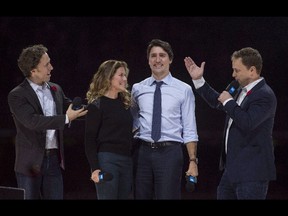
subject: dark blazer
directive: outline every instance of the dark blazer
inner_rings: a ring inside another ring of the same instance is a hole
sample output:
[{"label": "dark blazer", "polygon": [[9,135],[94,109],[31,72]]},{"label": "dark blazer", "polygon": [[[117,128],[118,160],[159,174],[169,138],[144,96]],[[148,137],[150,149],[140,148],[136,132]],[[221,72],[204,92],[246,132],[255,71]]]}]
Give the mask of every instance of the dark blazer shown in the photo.
[{"label": "dark blazer", "polygon": [[48,82],[53,97],[56,105],[56,116],[44,116],[39,100],[35,92],[26,79],[22,83],[9,92],[8,97],[8,102],[17,131],[15,143],[16,156],[14,170],[17,172],[27,175],[33,175],[41,166],[44,157],[46,137],[46,129],[56,129],[57,131],[58,141],[60,150],[61,166],[64,170],[64,157],[63,134],[63,130],[65,126],[65,114],[62,110],[66,110],[71,102],[71,100],[65,96],[61,87],[57,84],[50,82]]},{"label": "dark blazer", "polygon": [[[223,109],[227,113],[224,132],[222,151],[219,167],[221,171],[225,168],[231,181],[235,183],[239,182],[256,181],[267,181],[276,179],[276,173],[273,141],[272,134],[277,104],[277,100],[273,91],[266,83],[264,79],[251,89],[250,94],[246,96],[241,104],[241,108],[236,102],[236,100],[231,100],[226,103],[225,106],[220,105],[219,109]],[[205,101],[213,108],[217,108],[219,93],[214,90],[207,82],[202,87],[196,90]],[[229,118],[233,118],[233,121],[229,131],[227,156],[224,150],[225,145],[224,142]]]}]

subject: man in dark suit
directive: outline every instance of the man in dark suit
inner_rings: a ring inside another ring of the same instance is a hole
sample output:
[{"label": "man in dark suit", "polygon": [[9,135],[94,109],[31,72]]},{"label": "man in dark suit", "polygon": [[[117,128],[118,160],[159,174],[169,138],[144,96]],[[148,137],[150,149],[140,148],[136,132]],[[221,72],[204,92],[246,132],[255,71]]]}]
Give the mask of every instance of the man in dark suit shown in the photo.
[{"label": "man in dark suit", "polygon": [[[15,144],[16,156],[14,169],[16,176],[18,187],[25,189],[25,199],[63,199],[63,190],[62,169],[64,169],[64,158],[63,131],[65,124],[69,124],[73,120],[88,113],[84,109],[74,110],[72,108],[71,100],[65,96],[61,87],[55,83],[49,82],[53,68],[50,62],[50,59],[47,53],[48,49],[42,45],[35,45],[23,49],[18,59],[18,65],[25,77],[24,81],[8,93],[8,102],[14,121],[17,131]],[[67,109],[66,114],[62,111]]]},{"label": "man in dark suit", "polygon": [[191,77],[196,90],[205,101],[213,108],[221,109],[227,113],[224,134],[223,150],[220,161],[220,170],[224,171],[217,189],[217,199],[266,199],[269,183],[272,180],[276,180],[276,172],[272,134],[277,103],[277,100],[273,91],[268,85],[263,77],[261,77],[262,63],[262,58],[259,52],[255,49],[247,47],[233,53],[231,58],[233,71],[232,75],[239,84],[242,90],[235,99],[225,90],[220,94],[213,89],[203,78],[205,61],[199,68],[189,56],[184,59],[185,65]]}]

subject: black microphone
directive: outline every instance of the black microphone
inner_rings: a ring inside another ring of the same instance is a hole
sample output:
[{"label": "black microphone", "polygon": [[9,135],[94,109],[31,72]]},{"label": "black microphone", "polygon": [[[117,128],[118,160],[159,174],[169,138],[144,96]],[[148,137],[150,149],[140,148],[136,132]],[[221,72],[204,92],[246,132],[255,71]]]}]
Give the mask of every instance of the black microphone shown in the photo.
[{"label": "black microphone", "polygon": [[189,175],[188,177],[186,174],[186,183],[185,187],[187,192],[193,192],[195,189],[195,185],[197,182],[197,177]]},{"label": "black microphone", "polygon": [[226,87],[225,91],[228,91],[231,96],[234,97],[236,95],[237,91],[238,87],[239,89],[239,84],[237,80],[234,80]]},{"label": "black microphone", "polygon": [[74,110],[78,110],[82,108],[83,107],[82,104],[82,99],[79,97],[75,97],[72,102],[72,109]]},{"label": "black microphone", "polygon": [[[78,110],[82,108],[83,107],[82,102],[82,101],[81,97],[75,97],[72,102],[72,109],[74,110]],[[68,127],[69,129],[71,126],[71,122],[70,120]]]},{"label": "black microphone", "polygon": [[[236,95],[237,91],[238,87],[239,89],[239,84],[237,80],[233,80],[226,88],[225,91],[226,91],[233,97]],[[217,106],[217,108],[221,106],[222,104],[220,101]]]},{"label": "black microphone", "polygon": [[99,175],[99,182],[97,183],[102,183],[107,181],[111,181],[113,179],[113,175],[111,173],[105,172],[100,172]]}]

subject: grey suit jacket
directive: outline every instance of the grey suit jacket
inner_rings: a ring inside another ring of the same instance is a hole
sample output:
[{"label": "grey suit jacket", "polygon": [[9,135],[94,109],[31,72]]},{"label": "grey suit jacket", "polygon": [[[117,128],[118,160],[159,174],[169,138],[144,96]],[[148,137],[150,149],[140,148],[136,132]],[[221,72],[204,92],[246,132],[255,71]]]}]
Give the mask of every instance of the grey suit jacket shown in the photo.
[{"label": "grey suit jacket", "polygon": [[26,78],[22,83],[9,92],[8,97],[8,102],[17,131],[15,142],[15,147],[16,155],[14,169],[17,172],[27,175],[34,175],[36,170],[40,168],[43,160],[45,150],[46,134],[46,129],[56,129],[60,151],[61,166],[64,170],[64,155],[63,134],[63,130],[65,126],[65,112],[71,102],[71,100],[65,96],[61,87],[55,83],[49,82],[51,92],[56,105],[56,116],[44,116],[41,106],[36,93],[32,88]]}]

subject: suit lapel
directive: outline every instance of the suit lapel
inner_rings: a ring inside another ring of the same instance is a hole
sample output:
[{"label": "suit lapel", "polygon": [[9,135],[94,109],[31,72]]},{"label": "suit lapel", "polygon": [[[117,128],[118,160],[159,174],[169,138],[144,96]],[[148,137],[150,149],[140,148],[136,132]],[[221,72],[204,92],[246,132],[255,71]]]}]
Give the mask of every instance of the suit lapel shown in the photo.
[{"label": "suit lapel", "polygon": [[234,97],[233,97],[236,102],[238,98],[242,90],[243,89],[239,87],[237,90],[237,92]]},{"label": "suit lapel", "polygon": [[246,95],[243,100],[240,106],[242,107],[240,108],[243,108],[248,98],[247,95]]},{"label": "suit lapel", "polygon": [[25,79],[22,83],[23,88],[27,90],[28,95],[27,98],[34,107],[34,105],[38,106],[34,108],[41,110],[40,111],[42,112],[43,115],[43,112],[39,99],[37,95],[27,80]]},{"label": "suit lapel", "polygon": [[[265,83],[265,79],[262,80],[250,90],[250,94],[254,94],[252,93],[256,91],[263,86],[266,82]],[[247,102],[249,97],[250,96],[246,95],[241,104],[241,108],[243,108]]]}]

